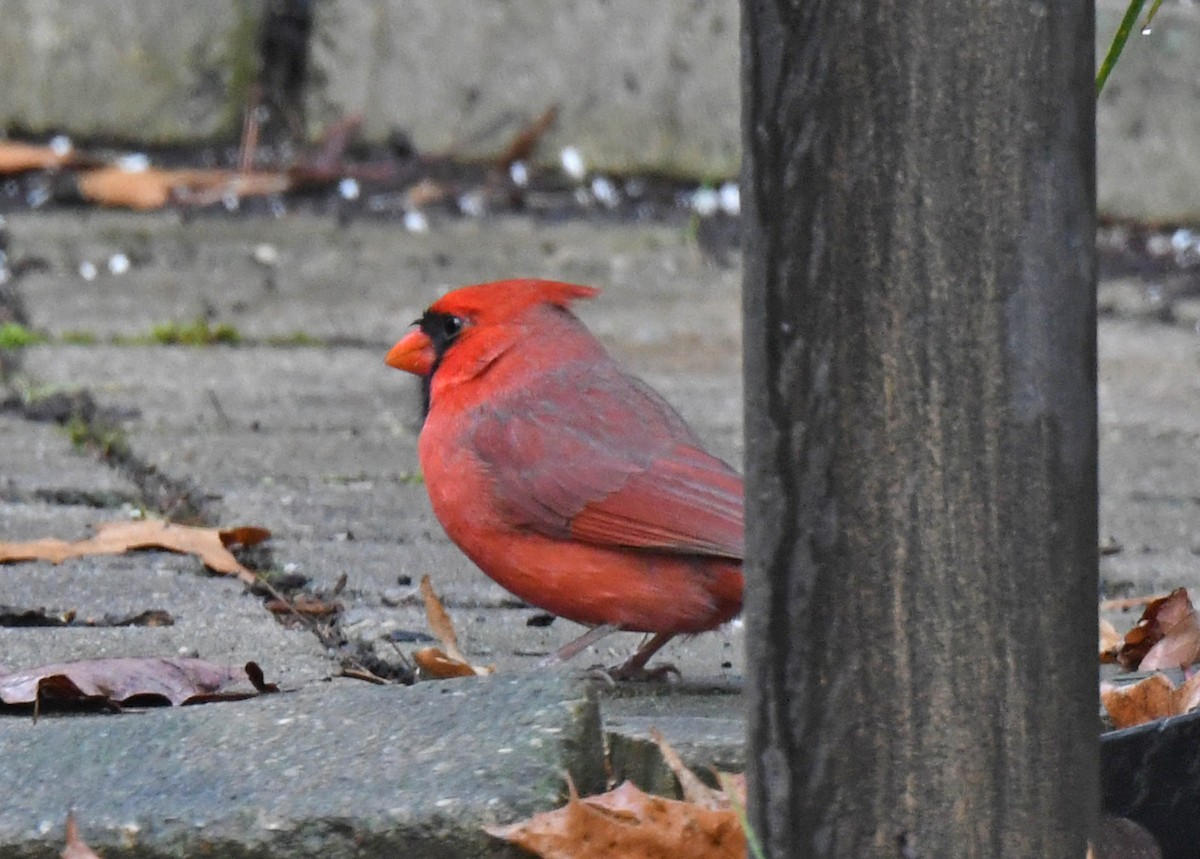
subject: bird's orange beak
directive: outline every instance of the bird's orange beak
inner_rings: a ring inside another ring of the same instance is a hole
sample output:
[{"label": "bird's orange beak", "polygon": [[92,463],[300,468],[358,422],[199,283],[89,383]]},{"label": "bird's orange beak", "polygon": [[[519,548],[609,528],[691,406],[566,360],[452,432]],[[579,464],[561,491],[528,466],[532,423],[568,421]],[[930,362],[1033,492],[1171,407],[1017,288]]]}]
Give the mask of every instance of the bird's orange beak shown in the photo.
[{"label": "bird's orange beak", "polygon": [[432,371],[436,357],[432,341],[424,332],[418,329],[409,333],[394,345],[385,358],[385,363],[390,366],[420,376],[428,376]]}]

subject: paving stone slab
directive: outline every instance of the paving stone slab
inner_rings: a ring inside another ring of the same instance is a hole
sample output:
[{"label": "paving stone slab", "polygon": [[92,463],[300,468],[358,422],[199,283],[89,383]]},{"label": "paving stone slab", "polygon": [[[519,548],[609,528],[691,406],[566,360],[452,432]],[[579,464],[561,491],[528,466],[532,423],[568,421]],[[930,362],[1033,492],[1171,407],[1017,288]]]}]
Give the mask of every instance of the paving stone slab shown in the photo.
[{"label": "paving stone slab", "polygon": [[73,808],[85,839],[107,857],[229,856],[256,857],[514,856],[518,854],[484,833],[482,825],[511,822],[562,802],[568,772],[583,792],[603,789],[603,766],[598,711],[587,689],[564,673],[382,687],[342,680],[249,700],[112,716],[0,717],[0,754],[13,790],[0,810],[0,844],[6,857],[25,859],[58,855],[66,810]]}]

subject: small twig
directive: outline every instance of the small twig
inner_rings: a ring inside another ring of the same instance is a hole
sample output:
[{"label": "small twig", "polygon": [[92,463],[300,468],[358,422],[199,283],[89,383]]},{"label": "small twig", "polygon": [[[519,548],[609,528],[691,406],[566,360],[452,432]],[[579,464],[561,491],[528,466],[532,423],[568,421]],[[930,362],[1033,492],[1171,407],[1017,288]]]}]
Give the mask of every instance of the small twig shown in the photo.
[{"label": "small twig", "polygon": [[1098,609],[1103,612],[1108,611],[1125,611],[1130,609],[1143,607],[1156,600],[1169,598],[1170,592],[1135,597],[1110,599],[1101,601]]},{"label": "small twig", "polygon": [[553,104],[514,136],[507,147],[496,159],[497,163],[501,169],[507,170],[514,162],[526,160],[532,155],[541,139],[557,118],[558,106]]}]

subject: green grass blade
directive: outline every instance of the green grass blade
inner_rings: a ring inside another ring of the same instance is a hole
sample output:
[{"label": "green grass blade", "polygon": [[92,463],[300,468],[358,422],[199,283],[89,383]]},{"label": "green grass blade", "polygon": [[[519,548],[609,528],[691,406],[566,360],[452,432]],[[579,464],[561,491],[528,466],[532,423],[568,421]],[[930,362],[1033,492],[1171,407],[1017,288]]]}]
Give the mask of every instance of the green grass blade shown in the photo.
[{"label": "green grass blade", "polygon": [[[1145,0],[1130,0],[1130,3],[1097,74],[1096,83],[1096,89],[1097,97],[1101,92],[1112,70],[1121,54],[1143,8]],[[1153,10],[1156,11],[1162,0],[1157,1]]]}]

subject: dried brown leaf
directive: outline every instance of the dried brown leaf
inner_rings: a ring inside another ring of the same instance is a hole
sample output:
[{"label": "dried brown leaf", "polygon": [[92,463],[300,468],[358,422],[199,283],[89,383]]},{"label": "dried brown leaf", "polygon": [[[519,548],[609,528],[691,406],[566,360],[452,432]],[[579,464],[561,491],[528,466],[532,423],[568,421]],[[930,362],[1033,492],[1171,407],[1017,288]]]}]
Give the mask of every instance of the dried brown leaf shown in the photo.
[{"label": "dried brown leaf", "polygon": [[1101,663],[1106,664],[1115,663],[1123,642],[1123,637],[1111,622],[1101,617],[1099,624],[1099,654]]},{"label": "dried brown leaf", "polygon": [[464,660],[451,657],[439,648],[427,647],[413,653],[413,659],[420,670],[433,679],[444,679],[469,676],[477,676],[477,670]]},{"label": "dried brown leaf", "polygon": [[168,703],[176,706],[213,700],[231,700],[253,696],[259,692],[274,691],[274,686],[263,682],[261,669],[253,662],[242,665],[220,665],[198,659],[146,657],[98,659],[47,665],[0,675],[0,701],[10,706],[38,704],[44,706],[47,702],[102,703],[122,704],[139,703]]},{"label": "dried brown leaf", "polygon": [[101,205],[142,210],[161,208],[171,203],[207,205],[232,197],[237,198],[282,193],[290,189],[293,183],[286,173],[241,173],[229,170],[207,169],[168,170],[156,168],[132,171],[114,165],[86,172],[78,176],[76,181],[79,192],[85,199]]},{"label": "dried brown leaf", "polygon": [[428,622],[431,630],[444,647],[450,657],[461,662],[467,661],[459,648],[456,632],[452,622],[442,603],[433,589],[430,576],[426,574],[421,578],[420,589],[424,602]]},{"label": "dried brown leaf", "polygon": [[[1155,646],[1170,634],[1175,638],[1186,638],[1190,636],[1189,629],[1197,626],[1195,613],[1185,588],[1178,588],[1165,597],[1153,600],[1148,604],[1141,618],[1126,634],[1123,642],[1116,654],[1117,661],[1128,670],[1137,670]],[[1166,644],[1155,658],[1155,666],[1177,667],[1180,663],[1164,663],[1159,660],[1164,650],[1169,658],[1174,658],[1180,654],[1180,648],[1186,648],[1187,641]]]},{"label": "dried brown leaf", "polygon": [[267,610],[276,614],[297,614],[312,617],[325,617],[336,614],[341,611],[343,607],[341,603],[335,600],[326,600],[317,595],[301,593],[290,599],[270,599],[265,605]]},{"label": "dried brown leaf", "polygon": [[1169,668],[1186,667],[1200,660],[1200,622],[1195,613],[1191,613],[1167,630],[1163,637],[1153,645],[1140,662],[1138,668],[1143,671],[1151,671]]},{"label": "dried brown leaf", "polygon": [[656,728],[651,728],[649,732],[652,740],[658,747],[667,766],[678,780],[684,800],[709,809],[730,808],[730,803],[723,791],[712,788],[702,782],[683,762],[676,751],[669,745],[660,731]]},{"label": "dried brown leaf", "polygon": [[558,105],[551,105],[544,112],[523,128],[513,137],[508,146],[496,159],[498,166],[506,171],[514,162],[528,160],[533,154],[542,138],[553,124],[557,117]]},{"label": "dried brown leaf", "polygon": [[67,816],[65,830],[65,846],[60,855],[61,859],[101,859],[83,840],[79,834],[73,811],[69,811]]},{"label": "dried brown leaf", "polygon": [[1176,688],[1164,673],[1156,673],[1136,683],[1124,685],[1101,683],[1101,701],[1116,728],[1121,729],[1172,716],[1185,714],[1200,705],[1200,674],[1193,675]]},{"label": "dried brown leaf", "polygon": [[52,147],[11,141],[0,141],[0,173],[4,175],[29,171],[59,168],[73,163],[74,151],[68,148],[65,152]]},{"label": "dried brown leaf", "polygon": [[1165,674],[1157,673],[1137,683],[1121,686],[1102,682],[1100,692],[1101,701],[1114,725],[1118,729],[1129,727],[1171,715],[1173,686]]},{"label": "dried brown leaf", "polygon": [[460,650],[454,626],[441,601],[433,590],[430,577],[426,573],[419,584],[424,603],[428,622],[431,629],[445,649],[425,648],[414,653],[413,657],[423,672],[436,679],[465,676],[482,676],[494,673],[496,666],[474,666]]},{"label": "dried brown leaf", "polygon": [[[138,549],[159,549],[198,556],[207,568],[219,573],[234,574],[251,585],[256,579],[254,573],[239,563],[227,548],[222,530],[173,524],[157,520],[136,520],[102,523],[95,526],[96,534],[92,538],[71,542],[50,538],[26,542],[0,542],[0,564],[33,560],[44,560],[58,564],[70,558],[92,555],[119,554]],[[249,529],[266,534],[265,529]],[[246,529],[233,529],[234,534]]]},{"label": "dried brown leaf", "polygon": [[648,795],[628,781],[611,792],[580,800],[572,787],[567,805],[557,810],[536,815],[528,820],[502,827],[485,827],[489,833],[533,852],[545,859],[588,859],[618,856],[636,856],[648,859],[677,859],[682,856],[702,856],[706,859],[744,859],[747,844],[734,811],[706,809],[690,803]]}]

